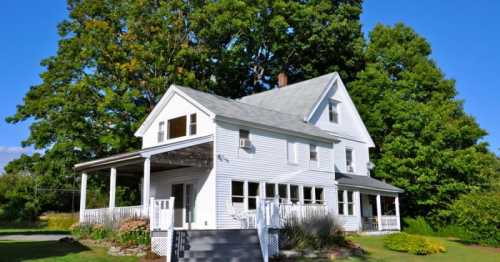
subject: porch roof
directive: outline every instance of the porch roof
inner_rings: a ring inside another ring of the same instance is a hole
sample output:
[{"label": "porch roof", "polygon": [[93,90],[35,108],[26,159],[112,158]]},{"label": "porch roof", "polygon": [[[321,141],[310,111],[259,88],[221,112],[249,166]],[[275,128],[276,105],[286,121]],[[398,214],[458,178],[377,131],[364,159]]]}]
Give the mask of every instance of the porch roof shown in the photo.
[{"label": "porch roof", "polygon": [[132,171],[138,171],[142,170],[142,164],[145,158],[151,158],[153,171],[158,170],[162,170],[185,166],[207,167],[211,165],[212,157],[212,149],[213,135],[197,137],[171,143],[120,154],[84,162],[74,165],[74,171],[94,171],[112,167],[120,167]]},{"label": "porch roof", "polygon": [[352,175],[343,173],[335,172],[335,179],[338,183],[338,185],[343,186],[355,187],[360,188],[369,189],[388,192],[403,193],[404,190],[379,180],[373,178],[369,176],[357,175]]}]

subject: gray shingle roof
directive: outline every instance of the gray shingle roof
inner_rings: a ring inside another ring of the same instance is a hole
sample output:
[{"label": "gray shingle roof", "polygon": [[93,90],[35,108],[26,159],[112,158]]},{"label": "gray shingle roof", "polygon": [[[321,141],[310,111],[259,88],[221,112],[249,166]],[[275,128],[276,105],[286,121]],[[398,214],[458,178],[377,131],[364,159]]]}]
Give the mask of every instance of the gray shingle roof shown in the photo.
[{"label": "gray shingle roof", "polygon": [[314,106],[319,100],[322,94],[331,81],[333,81],[338,74],[335,72],[297,83],[280,88],[276,88],[256,94],[247,96],[240,98],[242,102],[253,105],[290,114],[299,116],[303,119],[309,115]]},{"label": "gray shingle roof", "polygon": [[384,191],[396,192],[401,193],[405,191],[401,189],[381,181],[368,176],[356,175],[352,175],[336,172],[335,175],[335,179],[338,183],[338,185],[345,186],[357,187],[366,188]]},{"label": "gray shingle roof", "polygon": [[337,140],[334,136],[329,133],[309,124],[305,123],[299,116],[280,112],[273,110],[245,103],[235,100],[196,90],[191,88],[175,85],[180,90],[205,107],[216,115],[230,119],[251,123],[272,128],[276,128],[301,134],[331,140]]}]

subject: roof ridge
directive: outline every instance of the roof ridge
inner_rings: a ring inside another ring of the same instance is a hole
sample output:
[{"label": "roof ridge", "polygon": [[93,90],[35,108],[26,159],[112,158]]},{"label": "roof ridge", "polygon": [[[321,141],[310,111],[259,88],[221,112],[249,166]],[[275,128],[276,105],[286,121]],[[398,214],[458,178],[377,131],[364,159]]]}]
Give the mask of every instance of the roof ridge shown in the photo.
[{"label": "roof ridge", "polygon": [[269,93],[270,92],[286,88],[288,89],[293,88],[300,84],[303,84],[323,77],[330,76],[330,75],[334,77],[335,76],[339,73],[336,72],[330,72],[332,73],[323,74],[323,75],[308,79],[281,87],[275,87],[261,92],[248,95],[238,98],[238,100],[244,99],[244,98],[248,97],[257,96]]},{"label": "roof ridge", "polygon": [[182,86],[174,84],[174,86],[188,89],[207,95],[211,95],[217,98],[218,98],[228,101],[226,102],[231,102],[246,105],[244,106],[249,106],[257,108],[264,110],[273,112],[290,116],[295,118],[301,122],[307,124],[309,124],[301,120],[301,118],[296,115],[277,110],[272,109],[252,104],[246,103],[242,101],[235,99],[225,97],[215,94],[207,92],[206,92],[196,89],[190,87]]}]

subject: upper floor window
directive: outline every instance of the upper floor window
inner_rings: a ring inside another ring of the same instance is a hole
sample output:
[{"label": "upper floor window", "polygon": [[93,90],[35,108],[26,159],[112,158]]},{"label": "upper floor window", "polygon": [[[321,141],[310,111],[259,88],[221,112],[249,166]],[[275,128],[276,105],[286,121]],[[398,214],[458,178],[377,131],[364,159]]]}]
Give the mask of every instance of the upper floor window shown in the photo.
[{"label": "upper floor window", "polygon": [[314,144],[310,144],[309,146],[310,160],[313,161],[317,161],[318,155],[317,150],[317,146]]},{"label": "upper floor window", "polygon": [[248,149],[251,148],[251,143],[249,137],[250,134],[248,130],[240,129],[239,132],[239,144],[240,148]]},{"label": "upper floor window", "polygon": [[171,139],[179,137],[186,136],[186,116],[183,116],[179,117],[168,120],[168,139]]},{"label": "upper floor window", "polygon": [[289,163],[297,163],[297,160],[296,143],[292,141],[287,141],[287,159]]},{"label": "upper floor window", "polygon": [[158,130],[158,143],[160,143],[164,141],[165,133],[164,135],[165,131],[165,123],[166,122],[162,121],[160,123],[159,121]]},{"label": "upper floor window", "polygon": [[339,119],[338,108],[338,102],[334,101],[329,101],[329,106],[328,104],[329,112],[329,121],[333,123],[338,123]]},{"label": "upper floor window", "polygon": [[346,157],[346,171],[349,172],[354,172],[354,168],[353,159],[354,158],[353,153],[353,149],[347,148],[346,149],[345,153]]},{"label": "upper floor window", "polygon": [[197,131],[197,115],[194,113],[190,115],[190,126],[189,131],[190,129],[190,135],[196,135]]}]

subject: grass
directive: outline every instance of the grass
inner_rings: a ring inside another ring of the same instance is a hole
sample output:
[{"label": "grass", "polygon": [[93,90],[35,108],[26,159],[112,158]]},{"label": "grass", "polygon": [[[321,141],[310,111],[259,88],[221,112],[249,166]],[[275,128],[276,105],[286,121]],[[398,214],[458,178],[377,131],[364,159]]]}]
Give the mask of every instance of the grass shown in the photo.
[{"label": "grass", "polygon": [[69,261],[84,262],[88,261],[107,262],[121,261],[128,262],[134,262],[139,260],[135,257],[119,257],[107,255],[107,249],[99,247],[86,246],[77,242],[73,243],[64,243],[56,241],[30,242],[0,241],[0,262],[6,261],[13,262],[20,261],[53,262],[64,262]]},{"label": "grass", "polygon": [[28,235],[45,234],[70,234],[69,230],[48,229],[46,228],[0,228],[0,236],[18,234]]},{"label": "grass", "polygon": [[350,238],[355,242],[360,244],[368,253],[365,257],[359,258],[353,258],[349,261],[385,261],[389,262],[394,261],[434,262],[459,261],[480,261],[484,262],[495,261],[500,261],[500,249],[486,247],[472,246],[465,245],[457,241],[444,238],[430,237],[444,244],[448,250],[446,253],[436,254],[425,256],[420,256],[388,250],[383,245],[382,236],[355,236]]}]

